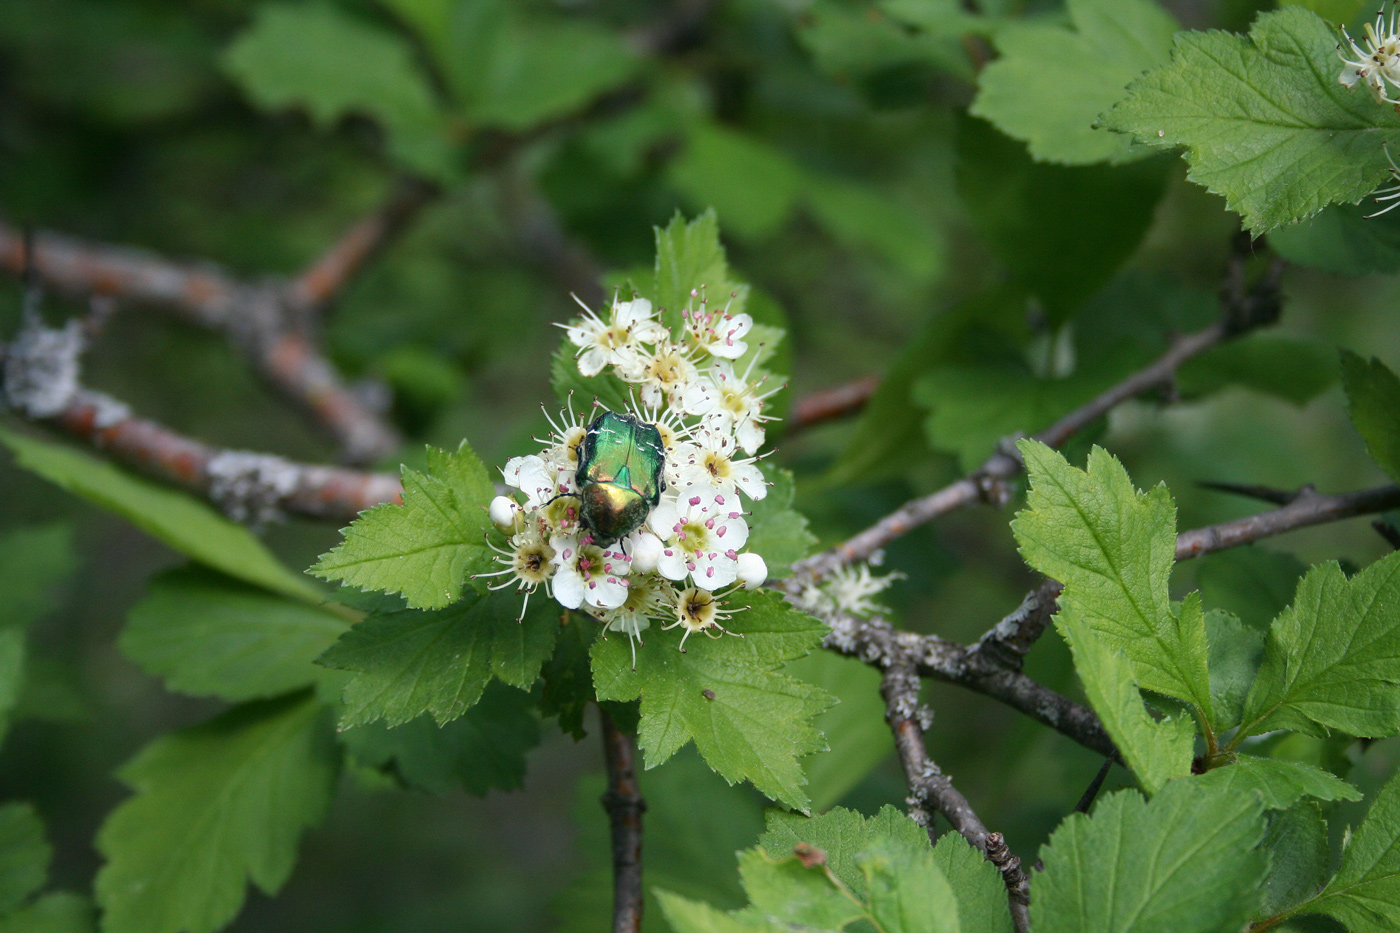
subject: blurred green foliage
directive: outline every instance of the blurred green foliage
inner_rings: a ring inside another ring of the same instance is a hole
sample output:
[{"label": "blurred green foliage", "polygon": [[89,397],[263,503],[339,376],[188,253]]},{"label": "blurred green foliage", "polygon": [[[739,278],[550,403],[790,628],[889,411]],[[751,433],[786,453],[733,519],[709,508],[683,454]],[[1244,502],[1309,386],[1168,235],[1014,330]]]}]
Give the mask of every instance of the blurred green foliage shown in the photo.
[{"label": "blurred green foliage", "polygon": [[[728,0],[721,2],[415,0],[7,0],[0,15],[0,215],[8,221],[220,264],[250,279],[299,271],[411,172],[443,192],[329,310],[324,330],[332,358],[345,372],[389,387],[408,462],[422,466],[422,441],[451,450],[465,436],[487,464],[503,462],[543,428],[557,328],[602,274],[679,289],[653,270],[654,228],[713,207],[752,315],[788,331],[790,397],[878,372],[889,376],[860,418],[777,439],[774,462],[795,475],[795,502],[819,542],[831,543],[976,465],[1004,434],[1033,430],[1208,320],[1238,218],[1165,155],[1116,165],[1140,148],[1102,130],[1058,131],[1065,114],[1018,95],[1018,80],[1051,94],[1071,77],[1094,91],[1069,114],[1107,111],[1128,79],[1159,62],[1166,14],[1186,28],[1246,28],[1268,1],[1167,2],[1139,23],[1151,54],[1129,60],[1094,47],[1089,17],[1118,4],[983,0],[976,15],[951,0]],[[8,462],[0,466],[1,706],[9,725],[0,759],[0,799],[32,801],[48,835],[29,833],[38,866],[17,898],[51,885],[24,909],[77,928],[101,863],[92,842],[106,818],[179,791],[145,754],[122,774],[155,787],[131,798],[113,775],[143,747],[173,756],[209,739],[224,705],[187,684],[160,685],[160,607],[239,583],[180,570],[175,548],[205,547],[225,573],[315,600],[311,581],[283,579],[253,538],[214,542],[199,513],[146,532],[69,497]],[[497,685],[483,701],[527,723],[503,738],[465,718],[455,734],[421,739],[363,726],[325,824],[303,836],[296,872],[274,901],[254,893],[230,929],[263,932],[602,929],[608,904],[595,720],[579,744]],[[1337,388],[1336,346],[1355,350],[1348,372],[1383,400],[1392,386],[1366,359],[1400,368],[1396,225],[1341,204],[1270,238],[1290,262],[1280,332],[1251,339],[1183,374],[1180,405],[1130,404],[1090,432],[1115,452],[1140,487],[1169,483],[1181,529],[1249,514],[1254,504],[1194,486],[1202,480],[1342,490],[1383,482]],[[221,338],[123,304],[90,352],[86,377],[148,416],[210,442],[328,461],[332,447],[253,377]],[[1027,861],[1071,809],[1100,764],[1090,753],[982,697],[932,683],[931,754]],[[892,544],[886,565],[910,576],[886,595],[901,626],[967,642],[1012,609],[1033,580],[1017,554],[1004,511],[959,513]],[[744,902],[732,853],[756,844],[762,803],[748,786],[729,787],[688,751],[639,779],[648,801],[647,877],[674,893],[731,909]],[[805,760],[815,807],[840,803],[869,815],[906,795],[865,669],[824,656],[785,669],[849,701],[816,719],[834,749]],[[1364,567],[1389,545],[1358,521],[1199,559],[1173,576],[1173,599],[1195,588],[1260,631],[1289,601],[1306,565],[1330,558]],[[1400,758],[1395,739],[1363,747],[1292,735],[1268,751],[1349,777],[1372,799]],[[266,546],[289,567],[305,567],[339,540],[333,527],[297,521],[265,530]],[[1047,635],[1026,670],[1049,687],[1080,696],[1067,645]],[[1261,226],[1300,216],[1328,199],[1268,204],[1250,179],[1235,192]],[[1296,832],[1315,841],[1359,822],[1364,806],[1296,817]],[[1337,189],[1350,198],[1385,178],[1380,152],[1367,149]],[[49,456],[48,474],[98,495],[113,476]],[[289,847],[245,853],[253,880],[276,887]],[[18,289],[0,282],[0,340],[15,330]],[[287,752],[314,758],[326,783],[334,770],[309,730]],[[272,703],[259,725],[302,724],[303,708]],[[1360,9],[1346,0],[1298,4],[1339,22]],[[1116,119],[1153,142],[1156,125],[1128,108]],[[297,820],[325,806],[323,785],[304,789]],[[327,630],[333,619],[285,601],[281,610]],[[496,757],[485,775],[462,763],[483,747]],[[50,316],[82,314],[84,303],[53,298]],[[1040,42],[1053,54],[1027,76]],[[653,902],[646,928],[665,928]]]}]

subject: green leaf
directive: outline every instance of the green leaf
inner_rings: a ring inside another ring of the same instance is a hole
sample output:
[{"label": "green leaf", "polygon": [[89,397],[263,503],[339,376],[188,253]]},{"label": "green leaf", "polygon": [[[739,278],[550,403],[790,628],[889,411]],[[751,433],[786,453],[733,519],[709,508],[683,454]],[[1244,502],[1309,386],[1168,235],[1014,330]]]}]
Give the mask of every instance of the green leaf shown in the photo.
[{"label": "green leaf", "polygon": [[0,805],[0,916],[13,910],[44,885],[53,853],[45,835],[43,823],[31,803],[11,802]]},{"label": "green leaf", "polygon": [[1073,30],[1055,24],[1021,23],[999,30],[994,41],[1000,56],[988,64],[978,76],[978,93],[969,112],[993,123],[1006,134],[1027,143],[1034,159],[1072,165],[1124,160],[1144,153],[1130,138],[1094,127],[1099,115],[1123,97],[1126,86],[1146,70],[1168,60],[1172,37],[1179,26],[1154,0],[1069,0],[1067,7]]},{"label": "green leaf", "polygon": [[24,632],[17,628],[0,628],[0,740],[7,732],[9,715],[19,703],[25,684],[25,667],[26,645]]},{"label": "green leaf", "polygon": [[880,929],[890,933],[960,933],[958,906],[948,882],[939,870],[930,849],[914,852],[890,841],[878,840],[871,849],[856,857],[865,875],[870,914]]},{"label": "green leaf", "polygon": [[1121,650],[1133,663],[1141,687],[1192,703],[1207,716],[1211,710],[1205,627],[1198,594],[1191,595],[1174,611],[1169,598],[1168,581],[1175,562],[1175,505],[1166,487],[1162,484],[1147,493],[1137,493],[1120,461],[1097,446],[1089,455],[1087,472],[1071,467],[1061,455],[1038,441],[1024,440],[1019,444],[1030,479],[1027,506],[1011,524],[1023,557],[1031,567],[1065,584],[1058,618],[1064,622],[1082,620],[1113,649]]},{"label": "green leaf", "polygon": [[879,691],[881,677],[879,671],[853,658],[847,658],[828,651],[818,651],[792,662],[783,670],[800,680],[815,685],[836,697],[837,702],[816,719],[815,726],[826,738],[831,748],[814,754],[804,762],[812,808],[819,811],[829,808],[859,783],[893,751],[893,740],[884,719],[885,707]]},{"label": "green leaf", "polygon": [[304,109],[315,123],[328,128],[350,113],[371,117],[386,129],[392,153],[412,170],[443,179],[452,178],[452,146],[431,85],[415,59],[413,48],[405,39],[326,3],[287,5],[272,3],[258,6],[253,24],[234,41],[225,54],[224,67],[258,107],[272,111],[293,107]]},{"label": "green leaf", "polygon": [[200,567],[188,567],[162,573],[152,581],[144,598],[132,609],[119,643],[123,653],[148,673],[164,680],[168,689],[195,696],[212,696],[233,702],[277,696],[318,681],[326,672],[312,663],[349,627],[346,619],[326,610],[288,600]]},{"label": "green leaf", "polygon": [[1254,681],[1262,659],[1265,637],[1265,629],[1246,624],[1232,614],[1218,610],[1212,610],[1206,614],[1206,628],[1209,644],[1209,671],[1212,706],[1211,727],[1219,734],[1240,724],[1247,695]]},{"label": "green leaf", "polygon": [[1303,406],[1330,388],[1337,380],[1337,371],[1330,350],[1313,341],[1307,341],[1271,334],[1255,334],[1217,346],[1186,363],[1177,371],[1178,389],[1184,397],[1191,398],[1215,392],[1229,385],[1243,386]]},{"label": "green leaf", "polygon": [[757,238],[772,234],[790,215],[802,184],[801,171],[785,154],[759,138],[708,123],[698,123],[690,129],[684,152],[670,166],[670,180],[694,207],[715,209],[725,218],[726,228],[742,236]]},{"label": "green leaf", "polygon": [[[870,7],[843,3],[838,0],[817,0],[801,8],[794,29],[797,40],[810,55],[816,68],[846,84],[878,76],[898,68],[925,65],[970,80],[972,76],[966,53],[956,40],[964,33],[945,31],[952,23],[939,23],[944,28],[914,33]],[[979,17],[963,15],[970,32],[982,25]]]},{"label": "green leaf", "polygon": [[1247,227],[1257,233],[1301,220],[1334,203],[1356,203],[1388,177],[1382,142],[1400,143],[1400,116],[1375,102],[1364,89],[1346,89],[1337,81],[1342,67],[1336,56],[1337,35],[1333,27],[1308,10],[1290,7],[1258,17],[1248,38],[1222,32],[1184,32],[1175,37],[1171,64],[1156,69],[1132,85],[1128,96],[1103,117],[1106,125],[1153,147],[1185,149],[1190,179],[1225,197],[1229,208],[1241,214]]},{"label": "green leaf", "polygon": [[1348,580],[1334,561],[1312,568],[1300,583],[1294,603],[1275,620],[1268,636],[1261,670],[1248,696],[1241,735],[1286,729],[1322,736],[1334,729],[1356,736],[1388,736],[1400,731],[1400,551],[1383,558]]},{"label": "green leaf", "polygon": [[1042,854],[1045,870],[1036,879],[1031,908],[1032,927],[1040,933],[1114,933],[1118,931],[1182,933],[1235,933],[1251,915],[1268,866],[1268,853],[1256,847],[1266,832],[1260,800],[1252,794],[1232,796],[1212,792],[1189,780],[1171,782],[1148,802],[1130,789],[1101,798],[1092,815],[1072,814],[1052,835]]},{"label": "green leaf", "polygon": [[797,858],[774,859],[761,848],[754,848],[739,854],[739,871],[752,907],[743,914],[760,916],[785,928],[840,929],[864,915],[861,907],[833,885],[820,865],[806,866]]},{"label": "green leaf", "polygon": [[661,319],[674,334],[680,326],[682,311],[690,305],[690,291],[704,285],[709,295],[735,295],[730,313],[743,312],[749,288],[731,279],[724,248],[720,242],[716,213],[711,208],[688,223],[678,211],[666,228],[655,227],[656,255],[652,300],[661,313]]},{"label": "green leaf", "polygon": [[818,222],[837,240],[850,248],[871,251],[894,265],[906,275],[917,281],[931,280],[943,267],[947,258],[948,246],[943,237],[907,202],[867,184],[826,175],[814,175],[807,178],[803,191],[807,205]]},{"label": "green leaf", "polygon": [[1165,186],[1168,164],[1164,159],[1144,160],[1121,166],[1063,166],[1034,162],[1023,146],[979,120],[964,117],[957,122],[957,191],[983,238],[1017,283],[1040,297],[1053,323],[1063,322],[1107,282],[1134,251],[1151,223]]},{"label": "green leaf", "polygon": [[540,703],[540,713],[546,717],[557,717],[560,730],[573,736],[576,741],[585,737],[584,718],[588,706],[596,700],[593,692],[590,647],[597,636],[597,629],[583,619],[570,615],[567,621],[560,629],[554,652],[541,668],[543,686]]},{"label": "green leaf", "polygon": [[489,685],[480,701],[460,717],[439,727],[427,714],[394,728],[376,722],[341,732],[341,738],[357,759],[370,766],[396,774],[408,785],[442,795],[460,786],[475,796],[483,796],[491,789],[510,791],[522,787],[526,771],[525,754],[539,743],[539,724],[530,694],[498,684]]},{"label": "green leaf", "polygon": [[564,116],[635,74],[643,60],[622,41],[618,32],[584,20],[523,15],[510,4],[483,3],[485,14],[478,10],[458,11],[457,22],[474,19],[478,25],[471,35],[459,34],[452,50],[452,60],[445,65],[473,123],[490,125],[513,131],[524,131],[546,120]]},{"label": "green leaf", "polygon": [[1341,353],[1341,367],[1352,422],[1365,441],[1372,457],[1391,478],[1400,481],[1400,377],[1374,357],[1368,362],[1344,349]]},{"label": "green leaf", "polygon": [[357,588],[403,595],[410,606],[423,609],[438,609],[459,600],[469,573],[487,569],[493,562],[486,538],[490,524],[487,509],[496,492],[484,466],[464,440],[454,454],[428,447],[426,474],[403,467],[403,506],[385,502],[366,511],[342,532],[345,540],[321,559],[310,571],[324,579],[338,581]]},{"label": "green leaf", "polygon": [[1326,882],[1331,860],[1327,823],[1317,801],[1304,799],[1289,809],[1272,814],[1269,830],[1261,847],[1272,853],[1269,875],[1263,887],[1263,899],[1258,916],[1267,917],[1283,912],[1317,893]]},{"label": "green leaf", "polygon": [[53,590],[76,570],[77,558],[73,548],[71,527],[63,522],[53,524],[13,528],[0,537],[0,593],[5,594],[5,606],[0,615],[0,627],[10,626],[24,628],[55,609]]},{"label": "green leaf", "polygon": [[93,933],[97,928],[93,906],[87,898],[66,892],[54,892],[43,895],[24,907],[0,920],[0,933]]},{"label": "green leaf", "polygon": [[933,850],[934,862],[947,881],[956,900],[960,933],[1012,933],[1013,925],[1008,906],[1006,887],[998,870],[957,831],[948,831],[939,838]]},{"label": "green leaf", "polygon": [[269,895],[277,892],[292,872],[300,832],[320,821],[327,809],[338,770],[338,758],[324,708],[309,691],[283,698],[240,705],[208,722],[157,739],[120,770],[120,778],[137,793],[113,810],[97,836],[97,848],[108,860],[96,878],[97,899],[104,910],[104,933],[210,933],[225,926],[241,908],[247,880]]},{"label": "green leaf", "polygon": [[1400,212],[1392,212],[1383,216],[1367,218],[1379,209],[1373,200],[1364,200],[1358,205],[1331,205],[1307,220],[1273,231],[1269,237],[1269,246],[1285,259],[1295,264],[1341,275],[1358,276],[1380,273],[1391,274],[1400,271]]},{"label": "green leaf", "polygon": [[1070,645],[1076,670],[1084,686],[1087,697],[1125,761],[1145,791],[1153,795],[1170,780],[1190,774],[1196,729],[1187,717],[1157,721],[1147,712],[1137,685],[1133,663],[1096,633],[1084,619],[1066,616],[1062,607],[1057,624]]},{"label": "green leaf", "polygon": [[400,609],[376,611],[343,635],[319,660],[328,667],[355,672],[345,687],[341,729],[383,719],[392,728],[430,712],[440,725],[457,718],[478,701],[493,675],[511,686],[529,690],[553,647],[559,626],[557,606],[545,599],[533,600],[523,620],[519,622],[519,604],[513,597],[469,595],[448,608],[431,611]]},{"label": "green leaf", "polygon": [[926,831],[893,806],[885,804],[874,817],[867,818],[855,811],[838,807],[826,813],[810,817],[774,810],[766,812],[766,831],[758,840],[759,845],[774,858],[780,859],[791,855],[800,843],[813,846],[825,852],[826,864],[841,883],[863,899],[866,892],[866,880],[855,856],[872,847],[878,839],[893,843],[913,853],[929,849]]},{"label": "green leaf", "polygon": [[767,565],[770,579],[778,579],[789,575],[791,565],[810,554],[818,540],[809,530],[807,518],[792,508],[795,492],[795,481],[791,471],[779,468],[764,468],[764,474],[772,485],[764,499],[751,502],[749,522],[750,532],[746,548],[761,555]]},{"label": "green leaf", "polygon": [[1305,763],[1241,755],[1235,763],[1214,769],[1193,779],[1202,786],[1233,795],[1247,795],[1252,791],[1258,792],[1267,810],[1287,809],[1306,796],[1326,801],[1339,800],[1359,800],[1362,796],[1356,788],[1325,770]]},{"label": "green leaf", "polygon": [[755,917],[731,915],[701,901],[691,900],[664,890],[658,890],[656,894],[664,915],[674,933],[781,933],[791,929]]},{"label": "green leaf", "polygon": [[95,505],[115,513],[183,555],[232,577],[318,605],[324,598],[323,592],[302,576],[289,570],[251,532],[186,494],[134,476],[109,463],[94,458],[69,447],[40,440],[0,429],[0,441],[14,452],[17,464]]},{"label": "green leaf", "polygon": [[1345,924],[1351,930],[1400,930],[1400,865],[1400,774],[1396,774],[1382,787],[1365,818],[1349,838],[1337,873],[1317,898],[1308,905],[1307,913],[1325,913]]},{"label": "green leaf", "polygon": [[648,633],[645,645],[637,650],[635,671],[625,638],[597,639],[592,650],[594,683],[599,700],[641,700],[640,742],[648,769],[661,764],[692,739],[708,764],[731,784],[746,779],[768,796],[800,810],[808,805],[799,757],[826,748],[811,720],[831,704],[828,693],[775,670],[785,662],[807,654],[819,644],[827,629],[822,623],[793,609],[772,593],[739,591],[725,599],[729,609],[744,609],[726,624],[733,634],[714,639],[693,638],[684,653],[679,651],[680,631]]}]

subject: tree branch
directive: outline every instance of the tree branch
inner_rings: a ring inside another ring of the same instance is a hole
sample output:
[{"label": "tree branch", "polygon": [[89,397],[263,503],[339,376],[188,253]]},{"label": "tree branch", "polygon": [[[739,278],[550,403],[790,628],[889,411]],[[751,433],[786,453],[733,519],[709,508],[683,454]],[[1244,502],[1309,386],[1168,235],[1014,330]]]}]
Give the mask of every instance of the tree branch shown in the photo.
[{"label": "tree branch", "polygon": [[182,265],[140,250],[102,245],[46,232],[35,237],[32,263],[20,232],[0,221],[0,267],[18,275],[31,267],[43,281],[74,297],[107,296],[170,310],[193,323],[221,333],[253,362],[259,374],[277,391],[303,409],[339,443],[348,462],[366,462],[397,448],[400,440],[397,431],[345,384],[311,338],[307,320],[308,306],[293,297],[294,286],[278,279],[253,283],[238,281],[214,265]]},{"label": "tree branch", "polygon": [[787,433],[804,430],[819,424],[838,419],[858,412],[864,408],[880,383],[880,377],[872,375],[805,396],[795,401],[787,420]]},{"label": "tree branch", "polygon": [[1177,536],[1176,560],[1185,560],[1207,553],[1240,545],[1301,528],[1400,507],[1400,486],[1390,485],[1345,494],[1323,495],[1306,486],[1287,504],[1276,509],[1232,521],[1184,532]]},{"label": "tree branch", "polygon": [[609,817],[611,830],[614,879],[614,933],[640,933],[644,904],[642,884],[642,817],[646,809],[635,775],[635,747],[633,739],[619,730],[610,715],[600,705],[599,712],[609,788],[600,800]]},{"label": "tree branch", "polygon": [[380,502],[400,500],[400,480],[392,474],[367,473],[336,467],[296,463],[273,455],[218,448],[187,438],[153,421],[137,418],[126,405],[108,395],[88,389],[80,383],[80,358],[84,343],[84,322],[72,320],[62,329],[46,328],[35,314],[29,314],[14,343],[0,349],[0,402],[22,418],[51,426],[155,479],[189,490],[214,503],[236,520],[258,523],[280,518],[284,512],[348,523],[362,510]]},{"label": "tree branch", "polygon": [[[1251,288],[1244,284],[1244,263],[1255,247],[1246,240],[1236,240],[1221,293],[1222,317],[1216,324],[1176,340],[1158,360],[1133,374],[1033,436],[1054,449],[1123,402],[1149,390],[1171,384],[1180,365],[1228,339],[1277,320],[1280,309],[1279,282],[1284,265],[1275,258],[1264,277]],[[981,502],[1003,505],[1011,495],[1005,483],[1024,468],[1019,456],[1012,445],[1006,443],[975,472],[930,495],[910,501],[846,541],[793,565],[793,576],[784,581],[786,591],[795,592],[812,579],[825,576],[839,566],[866,559],[912,529],[956,509]]]},{"label": "tree branch", "polygon": [[319,310],[335,300],[366,265],[402,232],[422,207],[434,200],[440,193],[438,186],[411,176],[399,180],[389,198],[377,209],[353,225],[319,258],[287,285],[287,300],[298,309]]},{"label": "tree branch", "polygon": [[885,668],[880,691],[886,703],[886,715],[910,790],[907,802],[910,818],[924,827],[933,839],[933,822],[928,813],[930,807],[944,815],[955,829],[991,861],[1002,875],[1013,920],[1019,933],[1029,930],[1029,880],[1020,867],[1019,859],[1009,852],[1001,835],[989,832],[968,801],[927,754],[923,731],[933,714],[918,704],[919,678],[913,666],[907,663],[897,663]]}]

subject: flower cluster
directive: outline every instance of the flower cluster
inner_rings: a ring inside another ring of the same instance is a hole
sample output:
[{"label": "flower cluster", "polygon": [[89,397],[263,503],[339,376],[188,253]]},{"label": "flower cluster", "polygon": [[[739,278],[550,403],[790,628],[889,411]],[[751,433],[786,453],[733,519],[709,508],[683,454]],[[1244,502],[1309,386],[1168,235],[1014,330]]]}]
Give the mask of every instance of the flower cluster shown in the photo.
[{"label": "flower cluster", "polygon": [[1393,5],[1388,23],[1383,10],[1377,12],[1375,22],[1366,24],[1363,38],[1364,48],[1351,37],[1345,28],[1342,29],[1343,40],[1349,48],[1338,45],[1338,53],[1345,66],[1338,80],[1349,89],[1363,82],[1377,103],[1400,106],[1400,101],[1390,96],[1386,84],[1400,88],[1400,35],[1397,31],[1397,14]]},{"label": "flower cluster", "polygon": [[[490,505],[491,520],[509,537],[504,547],[495,546],[502,569],[488,575],[504,578],[493,589],[516,586],[527,601],[539,587],[565,608],[583,610],[631,639],[633,649],[653,620],[684,628],[681,649],[689,635],[700,631],[717,638],[734,610],[725,608],[724,598],[735,586],[761,586],[768,572],[761,556],[744,550],[749,534],[742,499],[761,500],[769,487],[755,460],[765,438],[765,400],[779,389],[754,376],[757,352],[742,370],[736,364],[748,354],[752,317],[723,308],[712,308],[697,289],[675,335],[660,321],[648,299],[616,300],[604,317],[585,307],[582,318],[564,327],[583,377],[609,373],[631,386],[636,433],[655,431],[664,454],[656,476],[646,476],[648,447],[633,451],[629,481],[608,493],[622,501],[646,502],[638,525],[612,542],[589,526],[581,495],[595,478],[579,476],[580,449],[602,410],[576,412],[571,399],[539,453],[511,459],[502,470],[504,482],[519,493],[497,497]],[[655,489],[654,503],[644,494]]]}]

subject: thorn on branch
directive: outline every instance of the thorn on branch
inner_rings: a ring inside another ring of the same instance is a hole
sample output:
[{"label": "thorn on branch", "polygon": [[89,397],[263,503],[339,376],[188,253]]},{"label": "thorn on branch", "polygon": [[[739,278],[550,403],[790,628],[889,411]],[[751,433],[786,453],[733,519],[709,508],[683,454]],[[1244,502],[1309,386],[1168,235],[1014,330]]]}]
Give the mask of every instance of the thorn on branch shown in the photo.
[{"label": "thorn on branch", "polygon": [[1372,520],[1372,528],[1395,549],[1400,551],[1400,530],[1387,519],[1383,517]]}]

